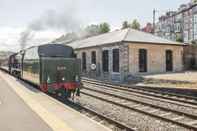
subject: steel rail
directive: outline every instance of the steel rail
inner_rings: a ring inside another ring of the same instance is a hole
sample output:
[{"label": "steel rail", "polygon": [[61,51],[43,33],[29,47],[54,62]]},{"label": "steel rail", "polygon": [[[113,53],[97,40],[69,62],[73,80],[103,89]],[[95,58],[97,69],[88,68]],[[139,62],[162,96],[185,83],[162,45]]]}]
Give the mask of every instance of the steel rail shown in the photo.
[{"label": "steel rail", "polygon": [[87,87],[91,86],[91,87],[93,86],[95,88],[102,87],[102,89],[110,91],[115,91],[113,92],[117,91],[118,93],[125,94],[130,96],[134,96],[150,100],[158,101],[167,103],[176,105],[181,106],[192,108],[193,108],[197,109],[197,106],[196,105],[192,105],[190,104],[177,101],[165,99],[157,97],[154,97],[146,95],[133,92],[129,91],[120,90],[115,88],[111,88],[99,85],[92,84],[88,83],[83,84],[84,87]]},{"label": "steel rail", "polygon": [[[125,124],[112,119],[112,118],[106,116],[93,110],[89,108],[76,103],[71,101],[66,101],[67,103],[65,104],[69,104],[68,103],[78,107],[79,108],[80,108],[86,111],[86,112],[90,112],[90,113],[95,115],[102,119],[103,119],[108,122],[114,125],[119,128],[124,129],[126,131],[136,131],[136,129],[128,126],[128,125]],[[28,84],[33,86],[35,88],[39,90],[41,89],[39,88],[37,88],[39,87],[29,82],[24,80],[25,79],[21,79],[19,80],[23,81]],[[47,94],[47,95],[56,99],[58,98],[56,98],[50,94]],[[9,72],[3,69],[0,69],[1,70],[7,73]],[[65,102],[63,101],[59,100],[62,102]]]},{"label": "steel rail", "polygon": [[[129,106],[127,106],[127,105],[115,102],[113,100],[109,100],[109,99],[97,96],[83,91],[81,91],[81,93],[87,96],[92,97],[105,102],[116,105],[117,106],[122,107],[126,109],[132,110],[137,112],[140,113],[153,117],[163,120],[167,122],[170,122],[180,126],[183,127],[194,130],[197,130],[197,127],[189,124],[177,121],[167,118],[161,116],[145,111]],[[167,111],[171,113],[172,112],[176,112],[176,114],[178,114],[182,116],[187,115],[185,116],[190,117],[190,119],[195,119],[196,121],[197,117],[197,116],[194,116],[189,114],[189,115],[185,113],[180,112],[169,109],[166,109],[162,107],[160,107],[153,105],[142,102],[136,101],[137,102],[135,103],[140,103],[146,105],[150,105],[148,106],[153,107],[157,109],[161,109],[165,111]],[[118,97],[120,96],[116,96],[116,95],[104,92],[101,93],[109,96],[112,97],[112,96],[117,98]],[[129,100],[128,101],[131,99],[126,98],[125,100]],[[100,91],[99,91],[100,93],[102,92]],[[122,99],[122,98],[123,97],[119,98]],[[135,102],[135,101],[131,100],[134,102]]]},{"label": "steel rail", "polygon": [[[106,83],[102,81],[95,80],[84,78],[86,79],[85,81],[83,77],[82,83],[83,82],[99,85],[111,88],[113,88],[124,91],[131,92],[132,92],[145,95],[155,97],[157,97],[170,100],[174,101],[179,102],[195,105],[197,105],[197,102],[193,102],[197,100],[197,98],[196,97],[192,97],[184,95],[176,94],[167,92],[157,91],[146,88],[147,89],[143,88],[143,90],[140,86],[139,88],[137,87],[131,86],[131,87],[127,85],[120,85],[114,84],[114,85],[111,83]],[[185,99],[194,100],[192,101],[184,100],[181,98],[187,98]],[[167,95],[169,96],[164,96]],[[178,98],[173,98],[176,97]],[[152,94],[153,93],[155,94]]]},{"label": "steel rail", "polygon": [[132,128],[125,124],[112,119],[112,118],[106,116],[94,110],[89,108],[76,103],[72,101],[69,101],[69,103],[70,103],[75,106],[76,106],[81,109],[86,111],[87,112],[88,112],[97,116],[102,119],[103,119],[108,122],[114,125],[119,128],[124,129],[126,131],[134,131],[137,129],[133,128]]},{"label": "steel rail", "polygon": [[195,115],[179,111],[170,109],[165,107],[154,105],[156,104],[150,104],[152,103],[145,102],[138,100],[137,100],[130,98],[118,95],[111,93],[106,92],[94,89],[88,88],[84,88],[87,90],[88,90],[102,94],[115,97],[121,99],[126,100],[130,102],[131,102],[131,101],[136,103],[140,103],[144,105],[152,107],[161,109],[165,111],[172,112],[173,112],[179,115],[182,115],[190,117],[193,119],[197,119],[197,115]]}]

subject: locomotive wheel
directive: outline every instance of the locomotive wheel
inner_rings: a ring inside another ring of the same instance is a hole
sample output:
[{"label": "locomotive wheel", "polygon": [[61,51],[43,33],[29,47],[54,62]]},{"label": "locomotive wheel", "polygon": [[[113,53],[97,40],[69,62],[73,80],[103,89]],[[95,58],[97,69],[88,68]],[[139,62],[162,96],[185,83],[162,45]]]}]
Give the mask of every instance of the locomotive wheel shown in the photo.
[{"label": "locomotive wheel", "polygon": [[61,94],[63,93],[59,92],[56,94],[60,97],[63,95]]},{"label": "locomotive wheel", "polygon": [[56,96],[57,96],[59,100],[64,101],[65,101],[66,95],[66,91],[62,89],[63,90],[60,90],[56,92]]},{"label": "locomotive wheel", "polygon": [[65,92],[64,95],[66,99],[70,98],[71,96],[71,91],[67,89],[65,89],[64,92]]},{"label": "locomotive wheel", "polygon": [[69,90],[67,90],[67,97],[70,98],[71,96],[71,91]]},{"label": "locomotive wheel", "polygon": [[80,96],[80,88],[77,88],[76,95],[76,96]]}]

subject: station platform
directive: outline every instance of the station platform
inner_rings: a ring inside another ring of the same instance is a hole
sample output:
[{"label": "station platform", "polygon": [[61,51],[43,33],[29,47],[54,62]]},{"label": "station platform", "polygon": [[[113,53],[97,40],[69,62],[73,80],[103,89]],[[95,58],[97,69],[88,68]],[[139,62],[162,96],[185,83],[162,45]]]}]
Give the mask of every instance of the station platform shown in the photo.
[{"label": "station platform", "polygon": [[97,122],[78,112],[55,99],[47,95],[27,84],[15,78],[4,72],[0,71],[0,130],[5,131],[63,131],[111,131],[110,129]]}]

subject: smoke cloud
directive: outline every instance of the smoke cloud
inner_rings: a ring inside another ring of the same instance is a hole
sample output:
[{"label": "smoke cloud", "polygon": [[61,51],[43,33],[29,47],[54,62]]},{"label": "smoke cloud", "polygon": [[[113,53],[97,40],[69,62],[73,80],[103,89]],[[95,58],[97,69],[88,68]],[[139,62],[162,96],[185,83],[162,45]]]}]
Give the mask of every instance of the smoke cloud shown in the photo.
[{"label": "smoke cloud", "polygon": [[38,19],[33,21],[29,26],[28,28],[35,31],[40,31],[49,29],[58,30],[63,30],[68,32],[72,31],[76,31],[80,29],[80,23],[78,19],[77,19],[75,14],[70,11],[57,12],[53,10],[48,10],[45,14]]},{"label": "smoke cloud", "polygon": [[19,41],[21,50],[25,49],[26,45],[27,47],[28,41],[32,40],[34,35],[32,31],[28,29],[26,30],[25,31],[20,33],[20,37]]},{"label": "smoke cloud", "polygon": [[64,7],[64,10],[62,11],[49,10],[45,12],[42,16],[37,19],[33,20],[28,26],[26,30],[20,34],[20,41],[19,39],[21,49],[23,49],[27,47],[32,39],[33,39],[35,33],[39,31],[52,30],[56,31],[73,32],[78,32],[76,31],[80,30],[80,25],[81,23],[77,16],[76,11],[76,10],[73,5],[75,4],[71,3],[73,4],[68,6],[70,7]]}]

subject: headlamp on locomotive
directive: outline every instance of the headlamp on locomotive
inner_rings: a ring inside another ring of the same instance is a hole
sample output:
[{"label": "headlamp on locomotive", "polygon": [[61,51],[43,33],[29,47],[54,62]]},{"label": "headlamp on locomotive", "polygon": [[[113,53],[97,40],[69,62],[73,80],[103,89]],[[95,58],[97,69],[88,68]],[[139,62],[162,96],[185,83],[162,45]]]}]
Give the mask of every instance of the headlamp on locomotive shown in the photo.
[{"label": "headlamp on locomotive", "polygon": [[40,87],[40,89],[44,92],[52,93],[67,98],[71,97],[71,93],[74,98],[74,94],[75,94],[79,95],[81,83],[80,80],[80,72],[81,74],[80,65],[80,60],[75,58],[74,50],[71,47],[58,44],[47,44],[45,45],[37,46],[29,48],[23,51],[23,53],[20,53],[20,57],[16,57],[19,58],[18,63],[17,70],[20,71],[20,77],[25,80],[30,82]]}]

